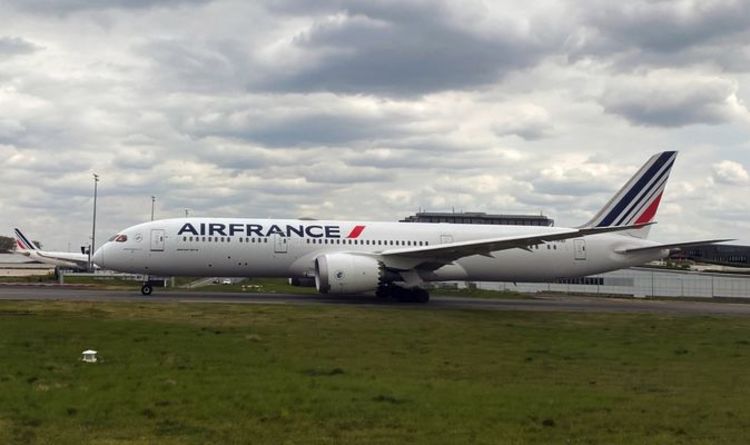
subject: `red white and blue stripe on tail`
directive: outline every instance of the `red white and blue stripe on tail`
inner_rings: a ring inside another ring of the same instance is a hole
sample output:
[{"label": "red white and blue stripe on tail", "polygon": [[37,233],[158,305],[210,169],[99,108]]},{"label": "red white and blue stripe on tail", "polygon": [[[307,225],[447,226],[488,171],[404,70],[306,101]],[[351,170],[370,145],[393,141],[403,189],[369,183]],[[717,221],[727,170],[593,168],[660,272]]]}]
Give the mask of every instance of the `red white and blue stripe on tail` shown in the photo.
[{"label": "red white and blue stripe on tail", "polygon": [[591,227],[600,227],[623,226],[646,224],[652,222],[655,216],[671,170],[677,155],[677,151],[665,151],[650,158],[641,168],[596,215],[595,217],[584,226]]},{"label": "red white and blue stripe on tail", "polygon": [[37,250],[36,246],[17,228],[14,229],[16,237],[17,245],[20,250]]}]

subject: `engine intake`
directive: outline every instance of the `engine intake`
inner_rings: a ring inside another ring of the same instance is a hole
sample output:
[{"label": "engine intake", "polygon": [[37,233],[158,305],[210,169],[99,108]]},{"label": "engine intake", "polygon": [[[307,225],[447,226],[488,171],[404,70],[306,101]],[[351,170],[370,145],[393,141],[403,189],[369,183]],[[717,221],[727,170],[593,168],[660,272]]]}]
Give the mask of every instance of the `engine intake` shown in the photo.
[{"label": "engine intake", "polygon": [[385,273],[383,263],[371,257],[344,253],[336,253],[318,256],[315,261],[315,282],[318,292],[326,294],[353,294],[376,290],[382,284]]}]

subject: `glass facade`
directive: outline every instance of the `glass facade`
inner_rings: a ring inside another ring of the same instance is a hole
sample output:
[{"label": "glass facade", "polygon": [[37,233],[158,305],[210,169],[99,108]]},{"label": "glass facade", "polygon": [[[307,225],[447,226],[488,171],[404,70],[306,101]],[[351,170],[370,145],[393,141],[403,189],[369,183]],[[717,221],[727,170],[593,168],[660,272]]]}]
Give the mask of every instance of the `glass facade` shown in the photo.
[{"label": "glass facade", "polygon": [[732,245],[721,244],[719,245],[709,245],[686,248],[679,252],[671,255],[671,259],[682,260],[690,260],[698,262],[739,267],[750,267],[750,246]]},{"label": "glass facade", "polygon": [[448,212],[418,212],[399,221],[400,222],[437,223],[462,224],[504,225],[535,226],[553,226],[555,221],[543,215],[515,215],[487,214],[483,212],[462,212],[458,213]]}]

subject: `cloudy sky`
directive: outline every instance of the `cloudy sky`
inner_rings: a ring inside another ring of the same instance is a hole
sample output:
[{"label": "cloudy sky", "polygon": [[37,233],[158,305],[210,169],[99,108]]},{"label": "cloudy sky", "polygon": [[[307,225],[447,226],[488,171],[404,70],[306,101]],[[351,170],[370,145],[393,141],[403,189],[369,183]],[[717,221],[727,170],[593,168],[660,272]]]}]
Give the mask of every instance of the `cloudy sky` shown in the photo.
[{"label": "cloudy sky", "polygon": [[652,235],[661,241],[720,236],[745,238],[750,225],[750,111],[750,3],[742,0],[572,1],[433,1],[407,0],[370,2],[279,0],[265,2],[191,0],[0,0],[0,233],[9,235],[16,224],[50,248],[65,249],[85,243],[91,231],[92,171],[101,175],[97,238],[103,239],[123,227],[149,219],[152,194],[157,196],[157,217],[183,216],[186,207],[195,216],[307,217],[394,220],[423,209],[548,214],[561,226],[584,223],[649,156],[663,149],[681,150]]}]

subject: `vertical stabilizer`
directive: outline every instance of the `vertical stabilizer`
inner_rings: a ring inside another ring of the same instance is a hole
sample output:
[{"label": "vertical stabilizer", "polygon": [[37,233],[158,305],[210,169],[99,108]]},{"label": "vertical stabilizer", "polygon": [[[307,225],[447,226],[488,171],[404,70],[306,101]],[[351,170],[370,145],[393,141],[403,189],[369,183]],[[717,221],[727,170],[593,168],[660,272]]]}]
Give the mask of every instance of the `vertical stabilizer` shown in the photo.
[{"label": "vertical stabilizer", "polygon": [[16,238],[16,242],[18,250],[25,251],[33,251],[38,250],[34,244],[17,228],[14,229]]},{"label": "vertical stabilizer", "polygon": [[[651,157],[638,171],[617,193],[584,227],[605,227],[647,224],[653,222],[656,214],[672,167],[677,155],[677,151],[665,151]],[[643,228],[626,232],[630,235],[646,239],[651,226],[647,226]]]}]

